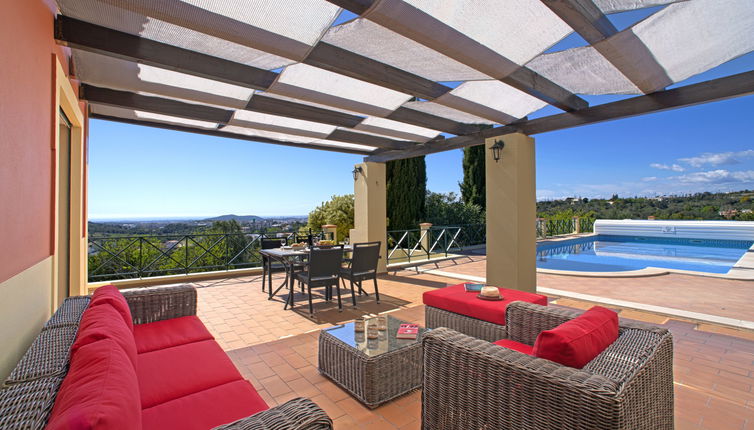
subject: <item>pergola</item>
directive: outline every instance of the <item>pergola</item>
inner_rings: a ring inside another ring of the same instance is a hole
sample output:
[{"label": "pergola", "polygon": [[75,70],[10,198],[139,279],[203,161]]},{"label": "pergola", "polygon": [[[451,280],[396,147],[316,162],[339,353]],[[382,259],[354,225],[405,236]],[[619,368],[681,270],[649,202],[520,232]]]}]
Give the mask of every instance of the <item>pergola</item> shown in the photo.
[{"label": "pergola", "polygon": [[[71,48],[73,73],[81,82],[81,96],[88,101],[91,117],[261,142],[365,155],[355,187],[357,201],[354,240],[385,240],[384,161],[404,158],[504,140],[506,153],[501,163],[487,162],[488,258],[501,264],[488,265],[487,282],[505,282],[523,289],[534,289],[534,144],[529,135],[745,95],[754,92],[754,71],[672,89],[665,88],[754,50],[754,2],[747,0],[268,0],[241,1],[183,0],[57,0],[60,10],[55,29],[56,40]],[[662,5],[647,18],[619,32],[606,15]],[[590,107],[580,95],[628,94],[636,97]],[[585,45],[550,53],[551,48],[576,31]],[[533,119],[526,116],[550,104],[564,113]],[[333,26],[344,9],[358,16]]]}]

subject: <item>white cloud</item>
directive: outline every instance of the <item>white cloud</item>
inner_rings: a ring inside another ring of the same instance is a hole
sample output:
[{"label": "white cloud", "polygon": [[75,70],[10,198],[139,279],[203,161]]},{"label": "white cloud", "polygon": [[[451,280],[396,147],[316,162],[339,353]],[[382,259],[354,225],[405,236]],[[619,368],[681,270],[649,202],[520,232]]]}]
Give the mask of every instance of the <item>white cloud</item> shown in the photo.
[{"label": "white cloud", "polygon": [[652,176],[650,177],[645,177],[641,179],[644,182],[649,182],[658,180],[658,177]]},{"label": "white cloud", "polygon": [[677,172],[683,172],[685,169],[681,166],[677,164],[667,165],[669,164],[654,163],[650,163],[650,167],[657,169],[664,170],[671,170]]},{"label": "white cloud", "polygon": [[684,184],[718,184],[739,183],[754,182],[754,170],[744,171],[737,171],[733,172],[723,169],[718,169],[716,170],[689,173],[689,174],[671,177],[667,179],[677,181]]},{"label": "white cloud", "polygon": [[741,162],[740,159],[754,157],[754,150],[744,150],[746,151],[733,152],[711,153],[704,153],[696,157],[681,158],[678,160],[697,168],[707,165],[715,166],[739,164]]}]

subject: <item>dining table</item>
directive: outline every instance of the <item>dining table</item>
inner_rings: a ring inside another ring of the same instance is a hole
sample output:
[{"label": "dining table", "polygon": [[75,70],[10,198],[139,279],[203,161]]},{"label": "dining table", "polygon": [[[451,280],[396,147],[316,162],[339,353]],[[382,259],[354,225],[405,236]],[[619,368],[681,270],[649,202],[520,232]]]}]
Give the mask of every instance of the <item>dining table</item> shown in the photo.
[{"label": "dining table", "polygon": [[[283,247],[259,250],[261,254],[267,257],[266,261],[267,267],[264,268],[270,287],[268,291],[268,300],[271,300],[283,287],[288,286],[289,293],[286,299],[284,309],[293,306],[294,282],[294,271],[296,267],[302,267],[307,264],[301,258],[309,255],[312,246],[308,246],[303,248],[294,248],[287,246]],[[279,262],[285,267],[287,282],[284,282],[273,291],[272,284],[272,271],[270,270],[273,260]],[[344,253],[350,252],[354,249],[352,245],[343,245],[342,246]],[[329,245],[320,247],[323,248],[341,247],[341,245]],[[312,248],[319,248],[315,244]]]}]

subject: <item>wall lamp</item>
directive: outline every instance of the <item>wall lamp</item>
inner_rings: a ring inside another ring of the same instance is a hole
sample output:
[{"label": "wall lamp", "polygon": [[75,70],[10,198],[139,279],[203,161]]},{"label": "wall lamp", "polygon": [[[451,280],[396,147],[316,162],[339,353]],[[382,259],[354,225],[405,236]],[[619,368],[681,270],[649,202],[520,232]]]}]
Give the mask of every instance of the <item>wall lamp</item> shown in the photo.
[{"label": "wall lamp", "polygon": [[352,172],[354,181],[357,180],[359,174],[363,172],[363,171],[362,167],[358,166],[355,166],[353,171]]},{"label": "wall lamp", "polygon": [[496,163],[501,159],[501,152],[505,145],[503,141],[502,140],[498,140],[494,142],[494,143],[490,148],[491,152],[492,150],[493,158]]}]

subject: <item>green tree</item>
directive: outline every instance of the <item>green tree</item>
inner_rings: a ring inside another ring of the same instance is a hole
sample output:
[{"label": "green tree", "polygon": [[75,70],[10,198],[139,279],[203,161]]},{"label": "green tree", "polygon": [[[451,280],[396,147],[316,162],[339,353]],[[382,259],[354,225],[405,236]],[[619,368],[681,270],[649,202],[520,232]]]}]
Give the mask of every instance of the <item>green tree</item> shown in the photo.
[{"label": "green tree", "polygon": [[330,201],[324,202],[311,212],[309,214],[307,227],[313,230],[319,230],[323,224],[333,224],[337,226],[337,240],[342,241],[349,233],[354,226],[354,198],[353,194],[337,196],[339,195],[332,196]]},{"label": "green tree", "polygon": [[478,205],[467,203],[461,200],[456,193],[451,192],[445,194],[441,193],[427,192],[426,199],[426,221],[438,226],[443,225],[476,224],[483,224],[485,221],[484,211]]},{"label": "green tree", "polygon": [[417,228],[418,223],[422,222],[425,214],[426,184],[426,166],[424,156],[406,159],[389,161],[386,167],[387,208],[388,228],[392,230]]},{"label": "green tree", "polygon": [[477,145],[464,148],[463,153],[463,181],[459,183],[462,199],[464,203],[479,206],[482,210],[486,210],[486,194],[485,149],[485,145]]}]

